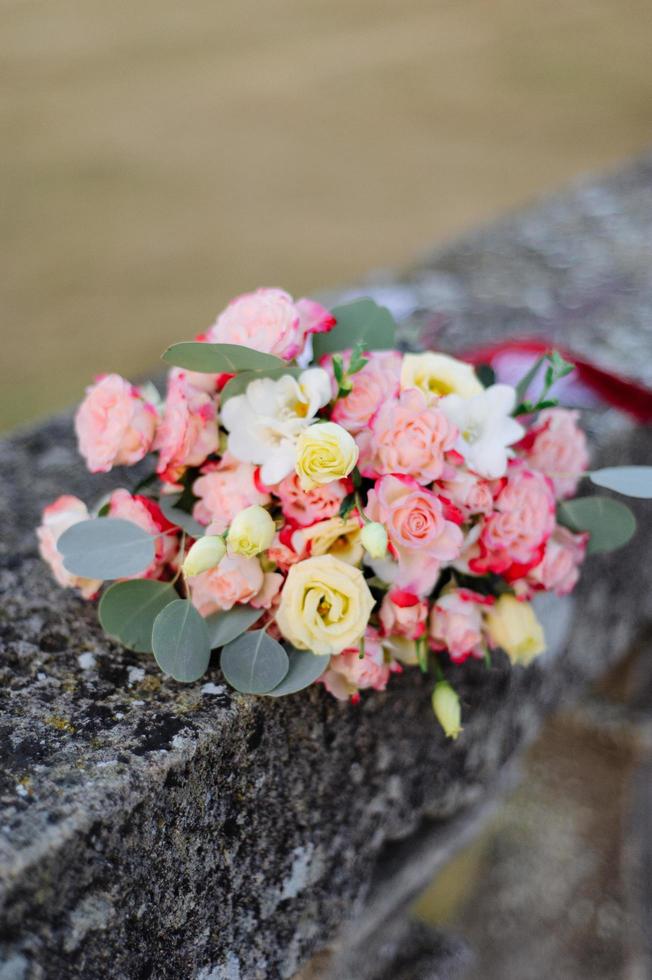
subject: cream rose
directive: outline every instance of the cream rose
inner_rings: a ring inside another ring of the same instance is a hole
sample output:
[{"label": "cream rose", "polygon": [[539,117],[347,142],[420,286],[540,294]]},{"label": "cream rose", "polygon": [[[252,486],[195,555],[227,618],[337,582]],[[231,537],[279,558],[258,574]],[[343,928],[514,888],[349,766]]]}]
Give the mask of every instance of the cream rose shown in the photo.
[{"label": "cream rose", "polygon": [[422,391],[430,402],[435,398],[455,393],[463,398],[469,398],[482,393],[484,389],[471,365],[442,353],[425,352],[418,354],[406,354],[403,359],[400,382],[401,390],[416,388]]},{"label": "cream rose", "polygon": [[297,648],[310,650],[318,655],[337,654],[355,645],[365,630],[375,601],[360,570],[330,555],[308,558],[291,567],[282,591],[280,604],[276,616],[276,621],[283,636]]},{"label": "cream rose", "polygon": [[347,476],[356,465],[358,457],[358,448],[352,436],[343,428],[336,423],[326,422],[310,426],[302,431],[298,438],[295,468],[302,489],[310,490]]}]

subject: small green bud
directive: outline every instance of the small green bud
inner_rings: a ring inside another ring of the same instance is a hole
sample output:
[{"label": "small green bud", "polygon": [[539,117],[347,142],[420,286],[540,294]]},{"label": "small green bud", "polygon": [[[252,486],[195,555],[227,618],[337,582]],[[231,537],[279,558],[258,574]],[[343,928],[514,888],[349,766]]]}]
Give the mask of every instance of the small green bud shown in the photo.
[{"label": "small green bud", "polygon": [[461,721],[461,709],[458,695],[447,681],[439,681],[435,686],[432,696],[432,705],[435,716],[445,732],[446,736],[455,740],[462,730]]}]

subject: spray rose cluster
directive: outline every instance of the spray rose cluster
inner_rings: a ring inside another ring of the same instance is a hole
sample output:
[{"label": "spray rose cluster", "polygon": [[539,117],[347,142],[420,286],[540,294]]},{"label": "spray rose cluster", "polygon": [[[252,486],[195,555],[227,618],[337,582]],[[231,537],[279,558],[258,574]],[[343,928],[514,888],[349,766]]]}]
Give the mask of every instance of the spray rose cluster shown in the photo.
[{"label": "spray rose cluster", "polygon": [[[295,300],[281,289],[261,289],[235,299],[196,341],[173,346],[164,356],[171,365],[165,399],[114,374],[102,376],[88,390],[74,420],[80,451],[92,473],[152,460],[151,474],[136,489],[118,488],[89,512],[84,502],[65,494],[45,509],[38,533],[41,553],[59,583],[89,599],[103,593],[99,616],[110,634],[129,646],[152,651],[165,671],[180,680],[192,680],[206,669],[211,650],[223,647],[222,667],[227,680],[245,693],[290,693],[317,682],[337,699],[357,701],[364,689],[384,690],[392,675],[412,666],[437,674],[433,705],[449,736],[459,733],[459,705],[442,669],[472,658],[489,662],[492,649],[501,647],[515,663],[526,664],[545,649],[544,635],[529,600],[542,590],[564,595],[574,588],[590,535],[558,523],[558,502],[572,496],[588,464],[586,443],[576,412],[557,407],[523,413],[515,387],[482,381],[470,365],[440,352],[400,354],[387,339],[388,312],[365,299],[331,311],[309,299]],[[116,534],[134,561],[122,575]],[[166,651],[175,638],[187,661],[181,665]],[[121,603],[129,610],[129,625],[120,626]]]}]

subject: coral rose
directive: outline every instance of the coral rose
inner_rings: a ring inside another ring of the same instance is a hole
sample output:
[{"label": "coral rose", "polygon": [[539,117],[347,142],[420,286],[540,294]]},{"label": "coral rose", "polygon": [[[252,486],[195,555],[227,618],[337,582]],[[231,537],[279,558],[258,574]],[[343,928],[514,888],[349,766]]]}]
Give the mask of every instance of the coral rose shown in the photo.
[{"label": "coral rose", "polygon": [[282,577],[279,573],[264,573],[258,558],[245,558],[238,556],[223,558],[217,568],[201,573],[189,581],[191,600],[203,617],[213,613],[230,609],[236,604],[249,604],[262,608],[268,608],[281,585]]},{"label": "coral rose", "polygon": [[444,454],[454,446],[457,436],[457,429],[437,407],[429,407],[423,393],[415,388],[401,393],[399,399],[389,398],[382,403],[371,423],[371,432],[360,433],[361,461],[360,467],[363,475],[371,477],[386,474],[405,474],[413,476],[418,482],[425,485],[441,476],[444,468]]},{"label": "coral rose", "polygon": [[86,505],[80,499],[71,495],[62,495],[43,509],[41,525],[37,528],[40,555],[50,568],[53,575],[59,585],[77,589],[85,599],[92,598],[102,586],[102,581],[81,578],[67,571],[64,566],[62,557],[56,546],[59,537],[69,528],[75,524],[90,518]]},{"label": "coral rose", "polygon": [[425,631],[425,625],[428,612],[428,603],[412,593],[394,589],[387,593],[383,598],[379,615],[384,635],[403,636],[413,640],[420,638]]},{"label": "coral rose", "polygon": [[254,504],[264,506],[270,503],[271,498],[256,479],[256,467],[249,463],[242,463],[227,454],[217,463],[206,465],[192,487],[194,495],[199,498],[193,509],[193,517],[202,525],[211,525],[215,534],[224,531],[240,511]]},{"label": "coral rose", "polygon": [[282,510],[286,519],[301,526],[308,526],[320,521],[337,516],[343,500],[350,490],[350,486],[347,480],[333,481],[323,486],[319,486],[309,490],[303,490],[299,483],[299,478],[296,473],[292,473],[280,482],[274,489],[274,493],[280,500]]},{"label": "coral rose", "polygon": [[216,405],[211,396],[189,384],[183,372],[171,372],[163,419],[158,430],[155,447],[160,453],[157,473],[166,481],[175,483],[187,466],[201,466],[210,454],[217,451],[219,440]]},{"label": "coral rose", "polygon": [[476,574],[491,572],[504,575],[509,582],[522,577],[542,559],[545,545],[555,525],[555,498],[550,481],[540,473],[529,470],[523,464],[517,463],[510,466],[504,485],[496,497],[493,512],[483,524],[474,554],[468,561],[469,569]]},{"label": "coral rose", "polygon": [[579,569],[584,559],[589,536],[585,534],[575,534],[563,527],[557,526],[547,543],[542,561],[528,572],[527,581],[535,590],[551,591],[561,596],[569,593],[574,589],[579,577]]},{"label": "coral rose", "polygon": [[[331,415],[332,420],[343,426],[352,434],[356,434],[366,427],[381,404],[388,396],[397,395],[399,388],[399,376],[401,364],[401,355],[396,351],[369,352],[367,363],[362,369],[351,376],[352,389],[349,394],[336,400]],[[332,374],[331,360],[326,358],[323,365]],[[333,380],[333,393],[337,395],[337,385]]]},{"label": "coral rose", "polygon": [[392,670],[400,670],[399,666],[386,662],[384,649],[376,631],[370,628],[365,633],[364,654],[361,658],[359,647],[345,651],[339,655],[332,657],[328,668],[319,680],[337,700],[357,699],[359,690],[368,689],[385,690]]},{"label": "coral rose", "polygon": [[232,300],[206,334],[205,339],[210,342],[241,345],[290,360],[294,358],[302,351],[308,334],[330,330],[335,324],[335,319],[329,311],[314,301],[303,298],[296,303],[286,291],[276,288],[261,288],[253,292],[242,295]]},{"label": "coral rose", "polygon": [[440,596],[433,605],[429,622],[429,632],[432,648],[436,650],[447,650],[454,662],[461,663],[469,657],[475,657],[481,659],[484,655],[484,649],[482,631],[482,607],[487,604],[486,598],[468,590],[454,590]]},{"label": "coral rose", "polygon": [[157,412],[153,405],[143,399],[138,389],[117,374],[103,376],[95,385],[88,388],[86,396],[75,414],[75,429],[78,441],[79,450],[91,472],[109,472],[114,465],[133,465],[144,457],[152,447],[158,420]]},{"label": "coral rose", "polygon": [[360,570],[329,555],[309,558],[290,567],[281,595],[281,601],[276,614],[276,621],[283,636],[299,649],[312,650],[316,655],[337,654],[356,643],[365,631],[375,601]]},{"label": "coral rose", "polygon": [[541,412],[536,424],[518,446],[529,467],[545,473],[552,481],[557,498],[568,498],[575,494],[580,477],[589,466],[589,456],[585,434],[578,424],[579,412],[561,408],[553,408]]}]

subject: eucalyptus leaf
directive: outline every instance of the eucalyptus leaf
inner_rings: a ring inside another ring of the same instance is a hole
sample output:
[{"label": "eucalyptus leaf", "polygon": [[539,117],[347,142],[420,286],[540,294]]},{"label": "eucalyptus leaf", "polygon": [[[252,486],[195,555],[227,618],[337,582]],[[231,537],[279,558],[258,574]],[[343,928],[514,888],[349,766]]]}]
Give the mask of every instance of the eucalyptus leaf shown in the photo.
[{"label": "eucalyptus leaf", "polygon": [[297,379],[302,372],[302,368],[289,366],[265,370],[240,372],[225,385],[220,394],[220,402],[222,405],[231,398],[244,393],[251,382],[261,378],[269,378],[276,380],[284,376],[289,375]]},{"label": "eucalyptus leaf", "polygon": [[62,556],[64,567],[71,573],[84,578],[106,580],[131,577],[144,572],[154,559],[155,549],[155,539],[140,527],[132,522],[117,518],[106,517],[86,520],[73,525],[60,536],[56,546]]},{"label": "eucalyptus leaf", "polygon": [[647,499],[652,498],[652,466],[624,466],[620,467],[610,467],[599,469],[588,474],[592,482],[596,485],[632,497]]},{"label": "eucalyptus leaf", "polygon": [[576,532],[586,531],[590,533],[590,537],[587,552],[592,553],[604,552],[614,550],[626,544],[632,537],[636,529],[636,520],[630,509],[625,504],[608,497],[590,496],[562,502],[558,507],[557,518],[559,523]]},{"label": "eucalyptus leaf", "polygon": [[241,635],[263,615],[264,610],[245,605],[237,605],[228,610],[210,615],[205,619],[208,630],[210,647],[214,650],[231,642]]},{"label": "eucalyptus leaf", "polygon": [[377,304],[370,298],[361,298],[347,304],[336,307],[331,311],[338,321],[334,328],[327,332],[314,334],[312,339],[315,362],[324,354],[337,352],[360,345],[362,350],[381,350],[394,348],[396,344],[396,324],[389,310]]},{"label": "eucalyptus leaf", "polygon": [[165,606],[155,619],[152,634],[152,645],[155,658],[164,673],[181,682],[192,682],[200,678],[206,671],[210,658],[210,647],[206,623],[192,603],[188,600],[176,599]]},{"label": "eucalyptus leaf", "polygon": [[186,511],[181,509],[176,506],[181,497],[181,493],[172,495],[161,495],[158,502],[161,510],[165,518],[172,523],[180,527],[194,538],[200,538],[204,536],[206,528],[197,521]]},{"label": "eucalyptus leaf", "polygon": [[268,636],[264,629],[245,633],[224,647],[222,652],[221,663],[222,670],[227,681],[231,686],[242,693],[253,694],[265,694],[277,687],[285,677],[289,668],[289,661],[287,653],[280,643]]},{"label": "eucalyptus leaf", "polygon": [[100,622],[106,634],[120,642],[126,647],[137,652],[152,653],[152,632],[154,620],[166,605],[178,598],[177,592],[172,584],[146,579],[136,579],[131,581],[115,583],[105,591],[99,604],[98,614]]},{"label": "eucalyptus leaf", "polygon": [[289,669],[287,674],[280,684],[268,692],[268,696],[277,697],[292,694],[305,689],[321,676],[328,667],[330,660],[330,655],[317,655],[309,651],[304,651],[291,648],[288,653],[289,659]]},{"label": "eucalyptus leaf", "polygon": [[284,367],[283,360],[273,355],[257,351],[241,345],[204,343],[205,342],[182,342],[173,345],[166,350],[162,356],[166,363],[200,373],[230,373],[235,374],[241,371],[266,370]]}]

